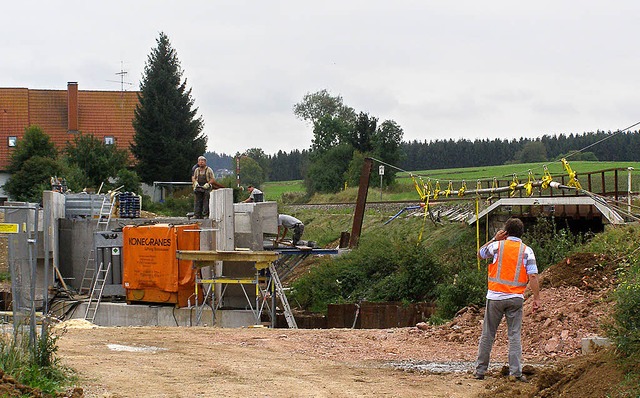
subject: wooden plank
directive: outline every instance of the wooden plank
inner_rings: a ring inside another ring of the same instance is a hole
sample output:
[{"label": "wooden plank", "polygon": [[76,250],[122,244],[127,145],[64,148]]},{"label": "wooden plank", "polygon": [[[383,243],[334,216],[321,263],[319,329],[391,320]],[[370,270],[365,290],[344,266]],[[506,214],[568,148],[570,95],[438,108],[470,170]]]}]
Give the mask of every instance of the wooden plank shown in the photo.
[{"label": "wooden plank", "polygon": [[176,253],[176,258],[184,260],[190,260],[200,262],[226,261],[235,262],[233,261],[272,262],[278,258],[278,253],[269,251],[209,251],[187,250],[178,250]]}]

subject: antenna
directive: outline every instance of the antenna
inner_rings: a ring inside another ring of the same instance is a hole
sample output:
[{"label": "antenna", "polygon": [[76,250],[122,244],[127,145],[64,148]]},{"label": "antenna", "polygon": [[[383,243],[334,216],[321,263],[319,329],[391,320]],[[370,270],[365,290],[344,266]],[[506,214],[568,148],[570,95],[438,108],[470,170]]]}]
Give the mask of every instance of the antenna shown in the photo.
[{"label": "antenna", "polygon": [[134,83],[124,81],[125,75],[129,73],[123,69],[123,61],[121,61],[121,71],[114,74],[120,76],[120,81],[108,80],[106,81],[113,82],[119,82],[121,85],[121,92],[124,92],[124,84],[132,86],[133,84]]}]

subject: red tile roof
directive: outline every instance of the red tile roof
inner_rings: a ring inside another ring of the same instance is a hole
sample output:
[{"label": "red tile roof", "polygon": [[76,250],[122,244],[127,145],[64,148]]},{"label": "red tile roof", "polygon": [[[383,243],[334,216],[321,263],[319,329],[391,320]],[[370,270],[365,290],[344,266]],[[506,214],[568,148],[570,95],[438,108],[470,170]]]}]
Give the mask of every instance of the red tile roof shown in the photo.
[{"label": "red tile roof", "polygon": [[[8,147],[8,137],[15,136],[20,140],[23,136],[25,129],[31,125],[38,125],[51,137],[52,141],[59,150],[63,150],[68,142],[73,140],[74,134],[68,131],[68,90],[37,90],[22,88],[0,88],[0,170],[6,170],[13,148]],[[134,131],[132,124],[135,108],[138,102],[138,92],[100,91],[88,91],[78,90],[78,130],[84,134],[93,134],[96,138],[103,140],[105,136],[112,136],[118,148],[129,150],[129,146],[133,139]]]}]

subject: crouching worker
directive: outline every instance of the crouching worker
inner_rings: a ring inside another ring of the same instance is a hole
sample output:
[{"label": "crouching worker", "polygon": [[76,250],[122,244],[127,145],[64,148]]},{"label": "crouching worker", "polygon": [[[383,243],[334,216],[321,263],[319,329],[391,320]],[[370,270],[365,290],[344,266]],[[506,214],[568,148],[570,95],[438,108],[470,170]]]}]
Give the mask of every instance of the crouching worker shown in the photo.
[{"label": "crouching worker", "polygon": [[293,231],[292,245],[296,246],[300,240],[304,231],[304,225],[301,221],[294,217],[289,215],[283,214],[278,214],[278,235],[276,238],[276,242],[283,242],[289,229]]}]

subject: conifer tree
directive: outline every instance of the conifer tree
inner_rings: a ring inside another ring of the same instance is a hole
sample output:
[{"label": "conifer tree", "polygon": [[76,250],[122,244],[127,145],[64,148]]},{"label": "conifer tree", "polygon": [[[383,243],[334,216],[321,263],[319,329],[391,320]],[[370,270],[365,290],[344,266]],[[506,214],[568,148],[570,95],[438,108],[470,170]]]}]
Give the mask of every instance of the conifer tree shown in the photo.
[{"label": "conifer tree", "polygon": [[137,161],[136,170],[142,181],[148,183],[155,181],[190,181],[191,168],[197,161],[197,157],[205,153],[207,138],[203,133],[204,121],[197,114],[198,108],[194,108],[194,101],[188,88],[186,79],[182,80],[183,73],[176,52],[172,47],[167,35],[161,32],[157,41],[157,47],[153,49],[148,57],[141,83],[138,106],[136,107],[133,125],[135,130],[134,141],[130,148]]}]

